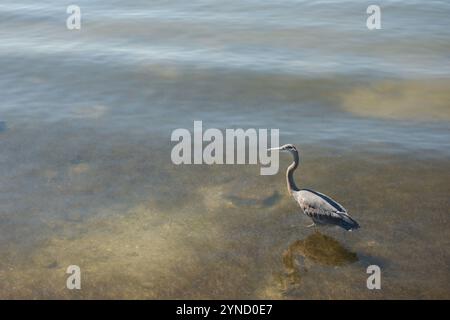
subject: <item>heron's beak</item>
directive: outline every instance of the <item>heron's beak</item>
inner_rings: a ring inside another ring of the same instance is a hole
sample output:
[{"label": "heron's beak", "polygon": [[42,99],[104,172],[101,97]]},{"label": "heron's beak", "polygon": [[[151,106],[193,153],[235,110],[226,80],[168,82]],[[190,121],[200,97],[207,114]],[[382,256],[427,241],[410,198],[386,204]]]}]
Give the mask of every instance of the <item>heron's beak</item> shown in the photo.
[{"label": "heron's beak", "polygon": [[281,147],[278,147],[274,148],[270,148],[266,150],[268,151],[281,150]]}]

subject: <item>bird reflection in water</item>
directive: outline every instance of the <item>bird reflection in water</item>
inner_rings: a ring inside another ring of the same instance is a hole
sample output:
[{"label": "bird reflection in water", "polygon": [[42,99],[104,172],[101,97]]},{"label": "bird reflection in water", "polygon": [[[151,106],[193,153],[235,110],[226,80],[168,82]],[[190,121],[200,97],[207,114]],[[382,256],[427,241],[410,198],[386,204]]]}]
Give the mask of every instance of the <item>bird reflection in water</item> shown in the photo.
[{"label": "bird reflection in water", "polygon": [[341,245],[338,241],[331,237],[317,231],[302,240],[298,240],[289,245],[289,247],[283,252],[282,260],[285,270],[285,274],[289,283],[292,284],[299,284],[301,279],[302,273],[308,272],[306,265],[316,264],[324,266],[334,266],[332,267],[342,266],[356,262],[358,258],[356,253],[350,251]]}]

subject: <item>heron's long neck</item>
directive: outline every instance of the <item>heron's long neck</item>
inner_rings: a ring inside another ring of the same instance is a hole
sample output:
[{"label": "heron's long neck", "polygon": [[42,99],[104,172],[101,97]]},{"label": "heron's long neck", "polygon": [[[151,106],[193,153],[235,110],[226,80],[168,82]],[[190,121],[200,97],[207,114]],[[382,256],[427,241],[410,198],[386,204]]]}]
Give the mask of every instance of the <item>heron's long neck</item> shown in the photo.
[{"label": "heron's long neck", "polygon": [[299,156],[297,152],[293,152],[294,161],[287,169],[286,175],[287,181],[287,187],[290,194],[293,191],[299,191],[299,190],[296,185],[294,179],[294,175],[293,177],[294,172],[297,168],[299,164]]}]

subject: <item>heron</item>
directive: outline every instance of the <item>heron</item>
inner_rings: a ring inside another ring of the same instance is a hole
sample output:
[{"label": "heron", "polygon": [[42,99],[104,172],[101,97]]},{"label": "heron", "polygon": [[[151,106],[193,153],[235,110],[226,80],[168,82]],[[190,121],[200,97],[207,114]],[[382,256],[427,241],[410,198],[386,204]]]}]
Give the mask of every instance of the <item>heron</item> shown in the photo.
[{"label": "heron", "polygon": [[319,192],[308,189],[299,189],[295,183],[294,178],[294,172],[299,165],[299,153],[296,147],[291,144],[287,144],[280,147],[272,148],[268,149],[268,151],[278,150],[282,152],[289,152],[293,157],[293,163],[287,168],[286,175],[287,186],[288,190],[302,210],[305,215],[312,219],[313,223],[307,227],[319,225],[332,225],[341,227],[348,231],[350,231],[359,228],[359,224],[353,219],[349,215],[344,207],[336,201],[329,197]]}]

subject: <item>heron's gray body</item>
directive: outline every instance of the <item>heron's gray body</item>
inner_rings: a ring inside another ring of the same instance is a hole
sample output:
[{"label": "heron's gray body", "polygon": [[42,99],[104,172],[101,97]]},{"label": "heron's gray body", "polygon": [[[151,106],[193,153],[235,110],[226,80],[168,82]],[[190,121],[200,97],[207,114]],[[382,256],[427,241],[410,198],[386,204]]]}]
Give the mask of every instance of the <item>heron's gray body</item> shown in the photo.
[{"label": "heron's gray body", "polygon": [[303,189],[298,191],[292,191],[292,195],[302,210],[304,214],[312,219],[315,224],[322,225],[337,225],[347,230],[355,229],[359,227],[358,223],[349,216],[345,208],[333,199],[321,193],[307,189]]},{"label": "heron's gray body", "polygon": [[294,161],[288,168],[286,174],[287,186],[288,190],[301,208],[304,214],[313,220],[314,224],[327,225],[334,225],[339,226],[349,231],[359,228],[359,224],[353,219],[349,215],[344,207],[336,201],[329,197],[319,192],[307,189],[298,189],[294,180],[293,174],[299,164],[299,155],[295,146],[289,144],[275,149],[283,151],[288,151],[294,156]]}]

